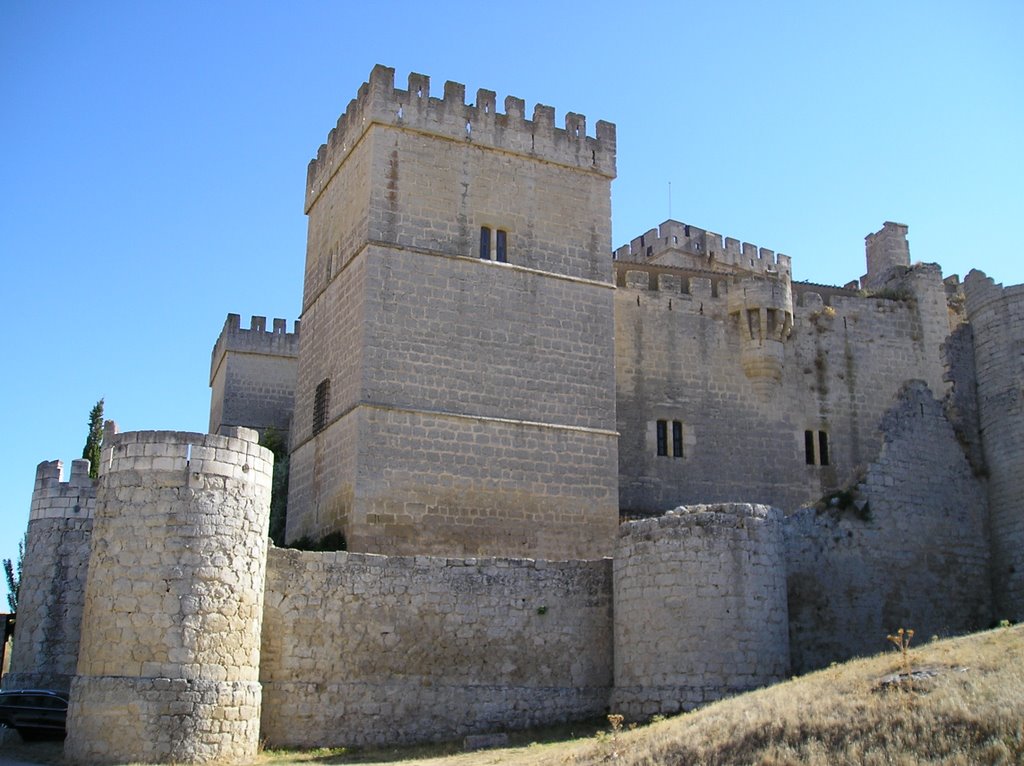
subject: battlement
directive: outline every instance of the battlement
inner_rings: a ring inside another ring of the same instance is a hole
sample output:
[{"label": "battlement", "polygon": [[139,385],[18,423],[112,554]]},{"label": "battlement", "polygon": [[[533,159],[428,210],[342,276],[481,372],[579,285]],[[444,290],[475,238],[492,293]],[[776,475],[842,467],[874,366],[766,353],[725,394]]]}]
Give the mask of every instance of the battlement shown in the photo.
[{"label": "battlement", "polygon": [[95,510],[96,481],[89,476],[91,462],[85,458],[72,461],[70,475],[67,481],[62,481],[63,469],[63,462],[59,460],[41,462],[37,467],[35,482],[30,507],[30,521],[45,518],[92,518]]},{"label": "battlement", "polygon": [[755,245],[727,237],[670,219],[615,250],[613,256],[614,260],[641,262],[659,261],[670,265],[716,272],[752,271],[759,273],[782,273],[791,274],[791,257]]},{"label": "battlement", "polygon": [[603,121],[596,122],[596,137],[586,136],[586,116],[570,112],[564,116],[564,128],[555,127],[555,113],[553,107],[537,104],[530,119],[525,118],[525,101],[509,95],[504,102],[505,114],[497,112],[495,92],[478,89],[474,106],[465,104],[465,85],[449,81],[445,83],[442,98],[430,97],[430,77],[411,72],[406,90],[395,88],[393,68],[377,65],[372,70],[368,82],[363,84],[308,167],[305,209],[307,213],[348,154],[371,124],[389,125],[537,158],[615,178],[616,132],[614,124]]},{"label": "battlement", "polygon": [[1008,299],[1024,303],[1024,284],[1005,287],[979,270],[971,270],[964,279],[963,288],[966,299],[969,315],[974,315],[993,302]]},{"label": "battlement", "polygon": [[226,351],[274,356],[297,358],[299,348],[300,320],[295,320],[293,333],[287,332],[287,323],[285,319],[276,318],[272,319],[272,329],[268,330],[265,316],[252,316],[249,329],[241,329],[240,314],[229,313],[212,351],[210,375],[211,385]]},{"label": "battlement", "polygon": [[103,446],[100,473],[103,477],[126,471],[181,472],[183,477],[217,476],[265,485],[269,488],[273,462],[272,452],[258,445],[258,432],[252,429],[239,427],[226,427],[220,435],[189,432],[153,431],[129,432],[118,434]]}]

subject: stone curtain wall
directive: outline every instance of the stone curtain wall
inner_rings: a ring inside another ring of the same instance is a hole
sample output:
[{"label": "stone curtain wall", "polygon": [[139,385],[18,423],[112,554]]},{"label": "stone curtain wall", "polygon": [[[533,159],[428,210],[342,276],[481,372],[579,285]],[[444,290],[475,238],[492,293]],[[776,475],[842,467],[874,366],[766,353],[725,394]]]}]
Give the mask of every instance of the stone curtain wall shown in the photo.
[{"label": "stone curtain wall", "polygon": [[784,548],[779,510],[745,503],[684,507],[657,518],[622,524],[614,563],[615,657],[611,711],[636,719],[685,710],[733,694],[777,682],[788,676],[789,657]]},{"label": "stone curtain wall", "polygon": [[256,444],[257,433],[249,429],[231,429],[226,436],[163,432],[122,433],[104,447],[83,620],[78,672],[72,683],[65,754],[73,761],[98,763],[234,761],[254,757],[258,743],[260,696],[258,670],[272,465],[272,454]]},{"label": "stone curtain wall", "polygon": [[68,691],[76,667],[96,492],[94,481],[89,478],[89,460],[74,460],[68,482],[61,482],[62,465],[60,461],[42,462],[37,470],[28,527],[10,672],[4,678],[4,689],[44,688]]},{"label": "stone curtain wall", "polygon": [[855,656],[885,650],[886,636],[901,627],[914,629],[919,640],[985,628],[991,621],[989,547],[984,486],[971,467],[942,406],[922,381],[908,383],[881,423],[884,445],[878,460],[868,466],[853,506],[838,497],[834,506],[825,510],[805,509],[786,519],[790,636],[794,672],[804,672]]},{"label": "stone curtain wall", "polygon": [[261,737],[271,746],[344,746],[452,739],[472,733],[519,728],[599,715],[606,710],[611,679],[612,648],[611,561],[554,562],[481,558],[388,557],[367,554],[303,552],[271,548],[269,557],[261,665],[264,701]]},{"label": "stone curtain wall", "polygon": [[[906,276],[905,300],[831,295],[827,306],[819,293],[794,285],[794,327],[783,345],[779,382],[771,385],[746,375],[738,323],[728,315],[728,300],[735,285],[722,280],[635,271],[620,263],[625,273],[615,296],[617,403],[621,508],[651,514],[683,504],[747,500],[792,510],[852,481],[858,468],[875,459],[881,446],[878,424],[906,379],[923,379],[940,395],[946,390],[941,342],[950,332],[945,305],[935,305],[944,288],[937,268],[921,265]],[[656,456],[655,421],[680,421],[686,437],[682,458]],[[828,434],[829,466],[806,464],[804,431]]]}]

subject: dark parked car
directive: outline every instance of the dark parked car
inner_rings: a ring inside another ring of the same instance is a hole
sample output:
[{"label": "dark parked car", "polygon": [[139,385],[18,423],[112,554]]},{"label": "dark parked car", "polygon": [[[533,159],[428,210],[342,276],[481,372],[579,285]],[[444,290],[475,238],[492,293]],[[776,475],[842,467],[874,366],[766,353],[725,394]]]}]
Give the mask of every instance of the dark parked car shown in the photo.
[{"label": "dark parked car", "polygon": [[0,725],[16,729],[23,740],[50,738],[64,738],[65,728],[68,706],[68,697],[63,693],[47,690],[14,690],[0,692]]}]

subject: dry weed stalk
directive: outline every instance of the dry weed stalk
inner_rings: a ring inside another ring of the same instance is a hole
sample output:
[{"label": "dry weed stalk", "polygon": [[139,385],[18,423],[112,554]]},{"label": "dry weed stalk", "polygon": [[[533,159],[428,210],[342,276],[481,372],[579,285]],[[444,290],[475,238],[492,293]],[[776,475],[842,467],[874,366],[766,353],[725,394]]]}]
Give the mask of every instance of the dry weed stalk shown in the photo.
[{"label": "dry weed stalk", "polygon": [[895,635],[891,634],[887,635],[887,640],[895,645],[901,654],[901,658],[903,673],[906,677],[908,690],[913,691],[913,684],[912,669],[910,660],[909,649],[910,644],[914,635],[914,629],[905,629],[901,627]]}]

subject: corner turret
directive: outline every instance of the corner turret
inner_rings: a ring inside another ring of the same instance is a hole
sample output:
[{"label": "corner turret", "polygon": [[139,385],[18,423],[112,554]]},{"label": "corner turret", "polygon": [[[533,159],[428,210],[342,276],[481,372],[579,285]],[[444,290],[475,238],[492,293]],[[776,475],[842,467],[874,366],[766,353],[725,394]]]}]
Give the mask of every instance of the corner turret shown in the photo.
[{"label": "corner turret", "polygon": [[728,293],[728,314],[737,320],[741,345],[741,361],[745,374],[755,383],[755,387],[763,391],[781,381],[784,358],[784,343],[790,336],[793,326],[793,302],[790,278],[787,272],[740,278],[731,284]]}]

